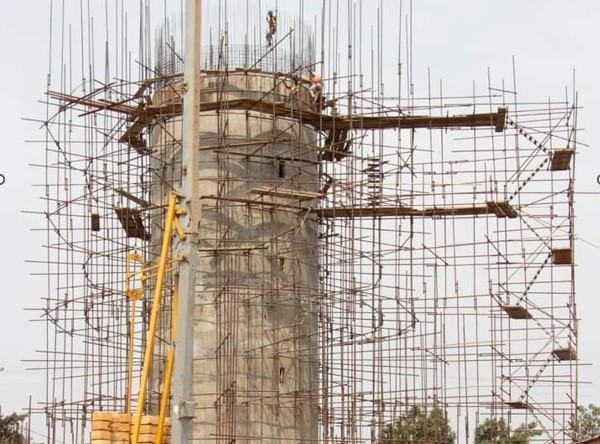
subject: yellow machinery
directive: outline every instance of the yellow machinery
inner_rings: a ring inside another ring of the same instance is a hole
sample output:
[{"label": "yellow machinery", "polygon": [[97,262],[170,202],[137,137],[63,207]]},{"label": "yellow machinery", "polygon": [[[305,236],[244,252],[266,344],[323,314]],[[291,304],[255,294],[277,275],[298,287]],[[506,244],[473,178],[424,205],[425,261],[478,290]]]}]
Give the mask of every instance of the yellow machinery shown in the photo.
[{"label": "yellow machinery", "polygon": [[[146,267],[143,257],[137,253],[129,254],[126,259],[126,271],[125,288],[127,297],[131,300],[131,318],[126,411],[130,415],[132,411],[133,351],[134,339],[135,311],[135,302],[141,299],[145,291],[145,281],[152,278],[156,278],[150,321],[146,344],[136,412],[131,433],[131,444],[138,444],[146,393],[151,367],[152,353],[157,327],[159,313],[161,308],[164,285],[167,273],[175,271],[171,331],[171,341],[168,352],[166,370],[164,378],[156,440],[156,444],[162,444],[165,421],[169,399],[174,360],[174,343],[177,332],[178,292],[179,280],[174,265],[184,259],[183,257],[169,258],[173,229],[181,240],[186,237],[177,216],[185,214],[185,210],[177,208],[177,195],[173,192],[170,197],[165,223],[160,258],[157,265]],[[139,286],[135,288],[131,282],[136,278],[139,282]]]}]

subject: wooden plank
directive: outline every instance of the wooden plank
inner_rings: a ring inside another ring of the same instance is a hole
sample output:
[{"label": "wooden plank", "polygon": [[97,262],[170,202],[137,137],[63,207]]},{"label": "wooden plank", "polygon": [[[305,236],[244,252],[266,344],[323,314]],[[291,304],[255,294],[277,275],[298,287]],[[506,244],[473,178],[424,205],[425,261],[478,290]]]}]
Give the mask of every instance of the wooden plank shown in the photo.
[{"label": "wooden plank", "polygon": [[518,305],[503,305],[502,308],[512,320],[513,319],[522,320],[533,319],[533,317],[527,309]]},{"label": "wooden plank", "polygon": [[321,157],[323,160],[330,161],[336,161],[346,157],[350,149],[351,143],[348,139],[348,129],[343,129],[341,130],[329,130],[324,145],[324,150]]},{"label": "wooden plank", "polygon": [[[201,107],[201,112],[205,112],[221,110],[233,110],[254,111],[282,117],[291,117],[324,130],[365,129],[379,129],[394,128],[405,129],[428,128],[475,127],[487,126],[503,131],[506,112],[506,108],[500,107],[497,113],[487,113],[450,116],[407,116],[403,115],[359,116],[332,116],[312,111],[293,108],[282,102],[274,102],[245,98],[213,102],[202,102]],[[164,105],[152,105],[147,107],[148,112],[161,117],[170,117],[181,114],[182,103],[179,101]]]},{"label": "wooden plank", "polygon": [[552,250],[553,262],[556,265],[571,265],[573,261],[572,252],[571,248],[559,248]]},{"label": "wooden plank", "polygon": [[[230,202],[246,205],[266,206],[270,207],[279,208],[285,208],[298,211],[307,210],[307,208],[300,207],[300,204],[294,205],[280,203],[270,202],[262,200],[257,200],[240,198],[236,198],[222,197],[211,195],[200,196],[200,199],[215,200],[217,201]],[[206,208],[211,208],[207,206]]]},{"label": "wooden plank", "polygon": [[420,209],[404,206],[393,207],[391,206],[383,206],[379,207],[339,207],[316,209],[312,210],[324,218],[352,218],[375,217],[448,217],[463,216],[486,215],[497,215],[490,211],[487,206],[475,207],[462,207],[448,208],[440,207]]},{"label": "wooden plank", "polygon": [[90,215],[91,219],[91,229],[93,232],[97,232],[100,231],[100,214],[96,213],[93,213]]},{"label": "wooden plank", "polygon": [[114,209],[120,222],[124,229],[127,237],[138,238],[144,240],[150,240],[150,235],[146,231],[141,216],[140,211],[136,209],[115,207]]},{"label": "wooden plank", "polygon": [[569,170],[570,166],[571,159],[574,153],[574,150],[565,148],[552,151],[552,159],[550,167],[550,171],[560,171]]},{"label": "wooden plank", "polygon": [[323,194],[316,192],[312,192],[300,190],[295,190],[279,188],[270,189],[268,188],[256,188],[250,190],[249,193],[254,194],[265,196],[269,196],[302,200],[307,200],[321,198],[323,197]]},{"label": "wooden plank", "polygon": [[511,218],[515,218],[519,215],[514,209],[514,208],[510,206],[508,202],[504,201],[487,201],[486,204],[487,208],[497,216],[497,217],[502,218],[506,217]]},{"label": "wooden plank", "polygon": [[571,347],[567,347],[567,348],[556,349],[552,351],[552,354],[560,361],[567,361],[576,360],[577,358],[577,354],[575,350]]},{"label": "wooden plank", "polygon": [[505,126],[507,111],[507,107],[499,107],[497,111],[497,116],[495,122],[495,131],[498,132],[503,132]]},{"label": "wooden plank", "polygon": [[131,118],[133,122],[124,133],[119,140],[120,142],[125,143],[136,150],[140,154],[149,154],[147,144],[141,133],[147,127],[155,123],[155,117],[153,113],[148,111],[146,107],[141,106],[136,109],[136,113]]},{"label": "wooden plank", "polygon": [[505,402],[506,405],[513,409],[530,409],[530,408],[529,404],[523,401],[518,400],[516,401],[511,401]]}]

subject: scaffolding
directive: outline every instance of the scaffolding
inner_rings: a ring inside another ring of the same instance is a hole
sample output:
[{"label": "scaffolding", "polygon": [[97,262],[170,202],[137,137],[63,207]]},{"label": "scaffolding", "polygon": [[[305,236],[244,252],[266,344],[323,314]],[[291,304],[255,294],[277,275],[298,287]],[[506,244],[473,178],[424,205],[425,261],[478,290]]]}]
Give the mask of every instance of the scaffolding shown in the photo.
[{"label": "scaffolding", "polygon": [[[217,21],[202,52],[200,160],[201,219],[196,307],[195,356],[196,442],[272,442],[376,443],[474,441],[478,426],[502,422],[511,430],[530,426],[531,442],[577,442],[577,319],[574,276],[574,214],[575,156],[577,149],[577,98],[519,103],[515,86],[487,84],[483,92],[449,97],[428,83],[426,96],[414,93],[412,73],[398,74],[398,88],[388,96],[383,94],[383,31],[378,26],[369,68],[349,49],[347,66],[341,66],[337,36],[324,25],[342,13],[333,4],[322,7],[320,56],[303,0],[289,30],[281,24],[273,47],[264,47],[261,26],[226,2],[211,10]],[[158,264],[169,196],[178,189],[185,166],[181,164],[182,58],[178,45],[182,37],[167,24],[157,39],[150,38],[150,5],[145,2],[140,16],[139,73],[133,74],[124,5],[114,6],[116,43],[106,41],[105,69],[96,68],[91,54],[78,88],[63,53],[59,80],[48,81],[42,188],[45,205],[48,294],[40,313],[47,329],[42,364],[48,384],[45,401],[38,406],[47,420],[49,443],[89,443],[93,411],[158,414],[170,347],[176,267],[165,278],[163,300],[151,353],[151,377],[143,397],[138,393],[156,280],[145,268]],[[437,415],[440,426],[391,439],[394,426],[415,412]],[[309,90],[311,72],[322,71],[327,97],[324,108],[314,102]],[[349,46],[360,47],[358,18],[362,0],[349,7]],[[126,285],[140,286],[146,284],[139,304],[127,296]],[[235,23],[245,23],[245,44],[234,43]],[[82,41],[92,44],[92,19],[81,28]],[[412,7],[400,17],[411,24]],[[71,47],[64,33],[59,47]]]}]

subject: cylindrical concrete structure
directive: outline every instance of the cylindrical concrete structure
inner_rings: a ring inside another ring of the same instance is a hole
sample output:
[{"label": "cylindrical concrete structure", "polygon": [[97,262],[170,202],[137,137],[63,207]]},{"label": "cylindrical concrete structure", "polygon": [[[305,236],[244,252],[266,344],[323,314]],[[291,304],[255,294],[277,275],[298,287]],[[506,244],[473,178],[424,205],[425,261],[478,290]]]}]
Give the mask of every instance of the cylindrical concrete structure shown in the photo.
[{"label": "cylindrical concrete structure", "polygon": [[[318,367],[316,310],[319,284],[318,255],[318,227],[306,214],[306,209],[317,205],[318,177],[317,133],[294,118],[294,114],[310,108],[310,97],[303,86],[290,98],[292,79],[274,73],[235,71],[229,73],[203,72],[201,78],[202,103],[218,103],[218,111],[200,111],[200,141],[199,188],[201,212],[194,320],[194,393],[197,404],[193,440],[201,442],[281,442],[300,443],[316,442],[318,435]],[[168,117],[152,128],[150,142],[157,185],[153,186],[154,202],[164,201],[172,187],[178,188],[181,175],[181,117]],[[251,109],[229,109],[228,101],[240,98],[285,103],[294,110],[289,117],[276,117],[263,107],[260,112]],[[154,104],[178,103],[180,82],[162,87],[154,96]],[[155,388],[161,371],[157,361],[155,372]]]}]

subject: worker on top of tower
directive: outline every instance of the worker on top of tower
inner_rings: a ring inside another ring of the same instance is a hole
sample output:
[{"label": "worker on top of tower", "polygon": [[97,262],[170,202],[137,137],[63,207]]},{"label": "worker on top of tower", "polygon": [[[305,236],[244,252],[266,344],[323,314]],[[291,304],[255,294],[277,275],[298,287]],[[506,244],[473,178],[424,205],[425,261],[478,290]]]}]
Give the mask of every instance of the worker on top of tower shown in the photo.
[{"label": "worker on top of tower", "polygon": [[266,18],[268,25],[268,30],[266,35],[267,45],[270,46],[272,45],[272,40],[273,36],[276,32],[277,28],[277,18],[274,14],[272,10],[269,10]]}]

